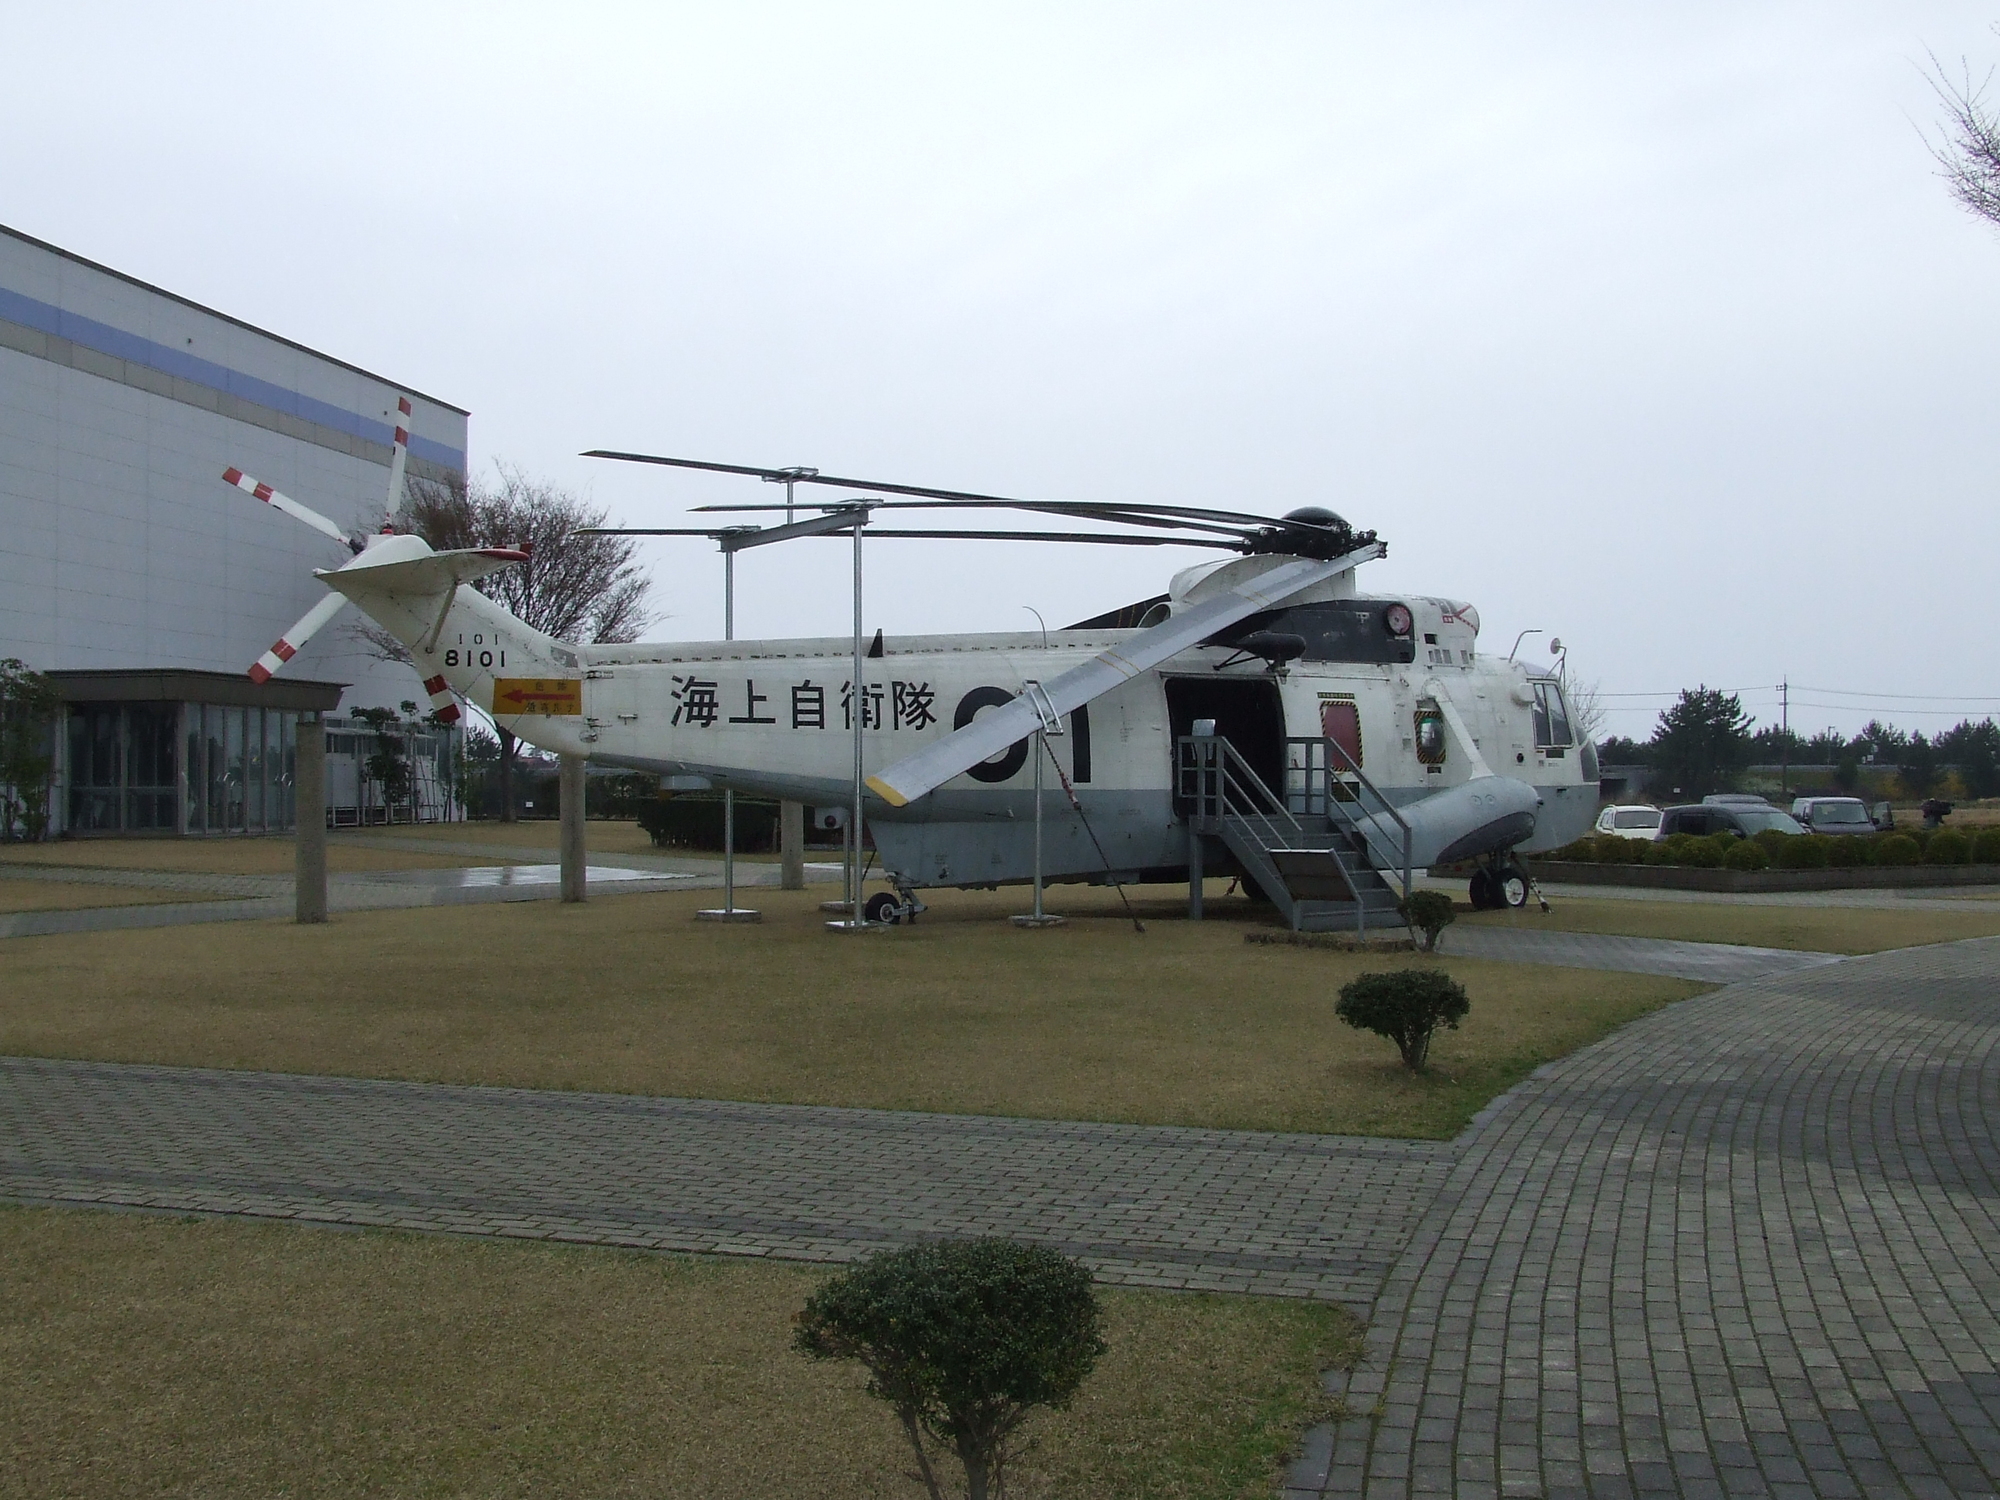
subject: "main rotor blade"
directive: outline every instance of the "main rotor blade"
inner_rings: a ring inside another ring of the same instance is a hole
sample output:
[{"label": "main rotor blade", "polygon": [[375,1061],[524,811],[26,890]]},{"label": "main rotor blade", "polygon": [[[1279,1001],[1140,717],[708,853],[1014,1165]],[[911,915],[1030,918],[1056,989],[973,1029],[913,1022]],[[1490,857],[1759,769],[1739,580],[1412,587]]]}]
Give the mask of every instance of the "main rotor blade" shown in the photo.
[{"label": "main rotor blade", "polygon": [[[1236,622],[1383,554],[1384,547],[1372,542],[1331,561],[1297,559],[1285,562],[1219,595],[1200,602],[1043,684],[1041,694],[1055,715],[1065,714]],[[869,787],[895,807],[904,806],[1033,733],[1043,723],[1033,701],[1021,695],[866,779]]]},{"label": "main rotor blade", "polygon": [[[1188,520],[1155,514],[1146,507],[1114,503],[1046,501],[922,500],[874,502],[879,509],[925,509],[929,510],[1010,509],[1035,514],[1057,515],[1153,528],[1197,530],[1245,539],[1282,525],[1298,526],[1302,524],[1252,517],[1258,524]],[[694,513],[757,513],[789,511],[793,506],[761,504],[716,504],[693,507]],[[1320,529],[1303,522],[1304,529]]]},{"label": "main rotor blade", "polygon": [[345,545],[351,545],[349,536],[326,517],[278,492],[231,466],[222,473],[224,482],[239,488],[279,510],[299,520]]},{"label": "main rotor blade", "polygon": [[[587,450],[582,456],[751,476],[775,482],[787,481],[856,490],[870,490],[973,505],[999,506],[1025,509],[1085,504],[1089,502],[1027,501],[1007,496],[841,477],[822,474],[724,464],[614,450]],[[1138,503],[1121,508],[1164,516],[1170,515],[1261,528],[1280,524],[1271,518],[1224,510]],[[765,507],[730,507],[736,509],[786,509],[782,504]]]},{"label": "main rotor blade", "polygon": [[[870,527],[867,533],[868,538],[1006,540],[1134,546],[1190,546],[1235,550],[1234,543],[1212,539],[1166,536],[1123,536],[1111,534],[1071,533],[1006,530],[921,529],[883,529]],[[718,540],[733,534],[735,529],[663,528],[621,528],[599,527],[577,529],[572,536],[695,536]],[[839,536],[845,533],[837,531],[821,534]]]},{"label": "main rotor blade", "polygon": [[1150,536],[1002,530],[891,529],[871,528],[867,534],[870,540],[882,538],[1003,540],[1123,546],[1188,546],[1237,550],[1232,542],[1196,537]]},{"label": "main rotor blade", "polygon": [[313,635],[333,619],[349,602],[343,595],[331,592],[284,634],[247,670],[252,682],[261,684],[267,681],[308,642]]}]

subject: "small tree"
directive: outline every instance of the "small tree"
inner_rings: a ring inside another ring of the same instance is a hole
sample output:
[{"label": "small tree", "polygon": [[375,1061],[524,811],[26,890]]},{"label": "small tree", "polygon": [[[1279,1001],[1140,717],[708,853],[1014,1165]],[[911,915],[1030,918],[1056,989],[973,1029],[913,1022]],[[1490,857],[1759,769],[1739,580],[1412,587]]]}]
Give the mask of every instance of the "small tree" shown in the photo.
[{"label": "small tree", "polygon": [[924,1445],[924,1433],[951,1446],[965,1470],[967,1500],[994,1500],[1003,1495],[1009,1441],[1037,1406],[1065,1409],[1106,1347],[1098,1332],[1099,1312],[1088,1269],[1051,1249],[989,1238],[927,1245],[877,1254],[819,1287],[796,1317],[795,1348],[815,1358],[858,1359],[869,1372],[868,1392],[890,1403],[917,1458],[918,1474],[932,1500],[944,1498]]},{"label": "small tree", "polygon": [[1396,1043],[1405,1065],[1413,1072],[1424,1071],[1433,1034],[1440,1024],[1452,1030],[1469,1011],[1469,1000],[1463,987],[1445,973],[1432,969],[1408,969],[1360,974],[1341,989],[1335,1011],[1341,1020],[1354,1028],[1372,1031]]},{"label": "small tree", "polygon": [[1418,890],[1411,893],[1398,907],[1399,914],[1419,936],[1423,951],[1434,952],[1438,947],[1443,930],[1455,920],[1455,907],[1451,898],[1443,892],[1431,890]]},{"label": "small tree", "polygon": [[1962,60],[1957,82],[1933,56],[1931,83],[1946,111],[1946,122],[1941,138],[1931,146],[1951,192],[1964,208],[1993,225],[2000,226],[2000,117],[1985,97],[1990,74],[1975,84],[1970,64]]},{"label": "small tree", "polygon": [[14,840],[18,824],[21,837],[34,842],[45,836],[48,820],[48,783],[54,765],[52,731],[62,706],[60,696],[49,678],[28,668],[20,659],[0,659],[0,840]]},{"label": "small tree", "polygon": [[1731,783],[1748,756],[1752,720],[1743,710],[1738,696],[1703,687],[1682,691],[1677,702],[1660,715],[1650,749],[1652,763],[1687,800],[1696,800]]}]

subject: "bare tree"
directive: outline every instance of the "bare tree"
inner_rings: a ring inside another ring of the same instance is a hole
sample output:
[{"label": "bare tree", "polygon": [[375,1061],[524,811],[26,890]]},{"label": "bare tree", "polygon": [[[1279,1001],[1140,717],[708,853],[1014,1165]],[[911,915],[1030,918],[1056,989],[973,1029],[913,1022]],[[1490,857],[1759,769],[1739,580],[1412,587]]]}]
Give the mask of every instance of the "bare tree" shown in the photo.
[{"label": "bare tree", "polygon": [[[515,467],[497,464],[498,484],[489,486],[476,480],[411,481],[403,525],[438,550],[485,547],[517,547],[530,552],[529,563],[482,579],[479,589],[534,629],[565,641],[618,642],[634,640],[650,619],[644,603],[651,584],[633,560],[636,544],[625,538],[575,535],[580,529],[603,525],[607,512],[552,483],[531,479]],[[518,744],[510,730],[496,725],[500,747],[499,772],[503,821],[514,821],[513,770]],[[378,657],[409,662],[408,648],[380,628],[365,624],[360,631]]]},{"label": "bare tree", "polygon": [[1944,106],[1947,118],[1941,139],[1931,147],[1952,193],[1968,211],[2000,227],[2000,118],[1986,98],[1991,72],[1974,86],[1969,65],[1962,60],[1960,74],[1956,82],[1933,55],[1931,83]]},{"label": "bare tree", "polygon": [[1588,742],[1594,744],[1600,739],[1608,717],[1608,706],[1603,696],[1600,680],[1570,677],[1564,685],[1572,728],[1579,743]]}]

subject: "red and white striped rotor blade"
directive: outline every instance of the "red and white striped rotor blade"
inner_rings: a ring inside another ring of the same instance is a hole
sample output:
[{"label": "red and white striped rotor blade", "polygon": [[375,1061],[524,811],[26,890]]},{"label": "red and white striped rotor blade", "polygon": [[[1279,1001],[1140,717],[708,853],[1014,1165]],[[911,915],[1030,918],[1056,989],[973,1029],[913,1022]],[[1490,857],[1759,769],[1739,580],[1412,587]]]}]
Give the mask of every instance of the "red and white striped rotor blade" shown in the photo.
[{"label": "red and white striped rotor blade", "polygon": [[326,517],[286,496],[234,467],[230,467],[221,475],[224,481],[344,544],[350,543],[347,534]]},{"label": "red and white striped rotor blade", "polygon": [[423,684],[433,710],[439,722],[448,725],[458,722],[462,714],[456,699],[441,673],[425,680]]},{"label": "red and white striped rotor blade", "polygon": [[393,422],[392,460],[386,505],[384,530],[392,530],[402,496],[407,462],[409,435],[413,412],[412,404],[407,396],[399,396],[397,404],[398,410]]},{"label": "red and white striped rotor blade", "polygon": [[248,669],[248,674],[255,683],[263,684],[300,650],[315,633],[333,619],[348,602],[343,594],[329,592],[328,596],[303,617]]}]

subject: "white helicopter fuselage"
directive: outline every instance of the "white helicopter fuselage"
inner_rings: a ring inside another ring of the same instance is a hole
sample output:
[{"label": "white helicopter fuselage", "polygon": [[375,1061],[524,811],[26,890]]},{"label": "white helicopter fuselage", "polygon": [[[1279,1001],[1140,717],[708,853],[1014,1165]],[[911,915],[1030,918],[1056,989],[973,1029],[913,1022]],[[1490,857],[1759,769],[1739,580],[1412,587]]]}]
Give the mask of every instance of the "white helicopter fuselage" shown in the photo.
[{"label": "white helicopter fuselage", "polygon": [[[1177,740],[1206,718],[1279,791],[1290,741],[1335,738],[1387,800],[1403,808],[1489,774],[1528,784],[1541,802],[1521,850],[1553,848],[1585,833],[1596,811],[1595,757],[1569,733],[1557,683],[1476,651],[1477,613],[1450,600],[1353,594],[1351,584],[1311,603],[1274,611],[1273,629],[1298,626],[1309,650],[1279,665],[1214,644],[1190,648],[1061,717],[1048,737],[1042,867],[1048,879],[1184,878],[1188,863],[1187,804],[1175,795]],[[393,537],[324,579],[405,642],[435,698],[441,682],[529,744],[642,771],[706,778],[713,786],[825,806],[848,805],[854,790],[854,647],[847,637],[586,646],[539,634],[468,585],[440,574],[436,555],[415,538]],[[862,769],[870,774],[1139,633],[1135,629],[1081,628],[1047,632],[880,638],[861,665]],[[1028,879],[1034,870],[1035,763],[1025,740],[900,808],[871,794],[863,810],[884,870],[907,887],[988,885]],[[1398,603],[1410,613],[1401,637],[1370,637],[1368,621]],[[1079,818],[1059,782],[1066,780],[1083,812]]]}]

